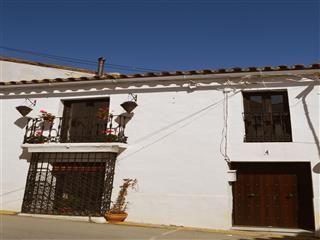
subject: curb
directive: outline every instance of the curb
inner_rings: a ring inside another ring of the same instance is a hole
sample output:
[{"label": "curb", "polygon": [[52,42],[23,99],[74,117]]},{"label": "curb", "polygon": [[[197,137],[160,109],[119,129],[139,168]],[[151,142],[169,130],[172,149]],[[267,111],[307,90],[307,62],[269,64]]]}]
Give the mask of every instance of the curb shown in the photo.
[{"label": "curb", "polygon": [[[32,217],[49,219],[62,220],[76,221],[87,222],[91,222],[99,224],[103,223],[111,225],[126,226],[130,227],[153,228],[157,228],[170,230],[187,231],[192,231],[208,233],[216,233],[229,235],[233,235],[243,237],[264,238],[268,237],[283,239],[287,237],[291,237],[293,235],[282,234],[270,232],[255,232],[243,230],[232,230],[213,229],[205,228],[189,227],[172,225],[156,224],[143,223],[131,222],[103,222],[100,218],[94,219],[86,219],[80,218],[75,219],[65,216],[60,216],[48,217],[48,215],[25,214],[14,211],[6,210],[0,210],[0,215],[13,215],[25,217]],[[301,240],[311,240],[320,239],[314,236],[309,236],[301,236]]]},{"label": "curb", "polygon": [[[265,232],[261,231],[257,232],[252,232],[251,230],[245,231],[247,230],[232,230],[212,229],[206,228],[188,227],[172,225],[154,224],[143,223],[129,222],[105,222],[108,224],[112,225],[116,225],[132,227],[156,228],[171,230],[192,231],[208,233],[216,233],[229,235],[233,235],[242,237],[265,238],[273,238],[286,239],[286,237],[291,237],[295,235],[293,235],[285,234],[273,232]],[[314,236],[302,235],[300,239],[301,240],[315,240],[320,239],[320,238]]]},{"label": "curb", "polygon": [[158,228],[170,230],[192,231],[194,231],[208,233],[218,233],[222,234],[235,235],[245,237],[265,237],[282,238],[288,236],[286,235],[285,235],[267,232],[254,233],[249,231],[228,230],[211,229],[205,228],[188,227],[171,225],[153,224],[142,223],[130,222],[107,222],[107,224],[114,225],[119,225],[131,227],[135,227],[154,228]]}]

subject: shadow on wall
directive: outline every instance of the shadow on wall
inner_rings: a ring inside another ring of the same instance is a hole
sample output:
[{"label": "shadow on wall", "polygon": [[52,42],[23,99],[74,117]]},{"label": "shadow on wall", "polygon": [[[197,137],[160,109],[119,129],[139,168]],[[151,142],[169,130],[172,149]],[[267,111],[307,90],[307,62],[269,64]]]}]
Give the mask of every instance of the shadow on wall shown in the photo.
[{"label": "shadow on wall", "polygon": [[29,162],[31,158],[31,152],[30,154],[26,148],[23,148],[21,153],[19,157],[20,160],[27,160]]},{"label": "shadow on wall", "polygon": [[[320,174],[320,162],[316,164],[313,168],[313,172],[319,174]],[[319,229],[319,231],[320,231],[320,230]]]},{"label": "shadow on wall", "polygon": [[28,120],[30,118],[26,117],[20,117],[22,118],[18,118],[14,123],[15,125],[22,129],[23,129],[27,126]]},{"label": "shadow on wall", "polygon": [[306,99],[308,95],[314,88],[316,83],[314,82],[313,82],[308,86],[300,93],[296,96],[297,99],[301,99],[307,122],[313,137],[317,148],[318,154],[319,158],[320,156],[320,150],[319,139],[317,135],[317,133],[310,117],[308,106],[306,100]]},{"label": "shadow on wall", "polygon": [[[22,129],[23,129],[27,126],[29,117],[21,117],[17,119],[14,123],[16,126]],[[20,160],[25,160],[29,161],[31,157],[31,153],[28,152],[27,149],[23,148],[23,149],[19,157]],[[22,138],[21,141],[23,140]]]}]

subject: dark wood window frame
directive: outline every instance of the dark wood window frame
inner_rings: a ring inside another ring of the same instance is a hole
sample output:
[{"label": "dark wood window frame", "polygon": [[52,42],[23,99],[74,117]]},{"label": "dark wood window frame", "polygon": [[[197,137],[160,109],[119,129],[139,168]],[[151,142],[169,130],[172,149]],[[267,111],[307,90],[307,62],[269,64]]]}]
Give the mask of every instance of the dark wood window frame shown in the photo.
[{"label": "dark wood window frame", "polygon": [[290,114],[287,90],[270,90],[268,91],[243,91],[244,111],[243,115],[245,126],[245,133],[244,142],[292,142],[292,136]]},{"label": "dark wood window frame", "polygon": [[[61,131],[61,142],[98,142],[103,141],[103,137],[104,135],[103,130],[106,129],[107,121],[98,121],[96,117],[96,113],[99,107],[105,107],[109,108],[110,104],[110,97],[104,97],[102,98],[92,98],[70,99],[66,99],[62,100],[63,106],[63,117]],[[75,105],[78,104],[78,106]]]}]

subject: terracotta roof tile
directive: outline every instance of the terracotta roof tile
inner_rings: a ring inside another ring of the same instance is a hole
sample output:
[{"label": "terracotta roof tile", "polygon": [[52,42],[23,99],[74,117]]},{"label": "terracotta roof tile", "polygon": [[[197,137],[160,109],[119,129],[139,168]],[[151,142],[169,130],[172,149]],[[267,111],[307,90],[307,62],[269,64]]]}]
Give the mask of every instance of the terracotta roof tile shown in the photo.
[{"label": "terracotta roof tile", "polygon": [[15,85],[30,84],[53,83],[73,82],[78,81],[87,81],[89,82],[95,80],[119,79],[130,78],[144,78],[153,77],[174,76],[189,75],[212,74],[217,74],[217,75],[225,73],[231,73],[229,74],[244,72],[242,73],[258,72],[256,71],[265,72],[274,71],[297,70],[303,70],[320,69],[320,63],[315,63],[308,66],[305,66],[301,64],[297,64],[292,66],[280,65],[276,67],[266,66],[260,68],[256,67],[241,68],[237,67],[227,69],[223,68],[215,70],[208,69],[202,70],[179,71],[169,72],[166,71],[162,72],[153,72],[130,74],[106,74],[101,77],[97,76],[73,78],[74,77],[66,78],[47,79],[26,81],[26,80],[15,81],[5,82],[0,82],[0,85]]},{"label": "terracotta roof tile", "polygon": [[315,69],[319,69],[320,67],[320,63],[317,63],[309,65],[309,68]]}]

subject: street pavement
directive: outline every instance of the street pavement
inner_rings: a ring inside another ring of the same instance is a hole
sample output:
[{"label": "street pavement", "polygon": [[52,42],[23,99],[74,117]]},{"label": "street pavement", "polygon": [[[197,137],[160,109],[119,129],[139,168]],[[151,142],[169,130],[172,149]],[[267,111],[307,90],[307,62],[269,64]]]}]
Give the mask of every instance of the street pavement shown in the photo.
[{"label": "street pavement", "polygon": [[102,224],[64,220],[48,219],[35,218],[31,217],[16,216],[0,215],[1,222],[0,235],[0,240],[9,239],[94,239],[117,240],[198,240],[269,240],[273,239],[294,240],[310,240],[316,238],[299,236],[288,236],[284,237],[278,236],[271,236],[270,234],[260,233],[234,232],[220,232],[222,233],[200,231],[190,230],[186,230],[181,227],[160,228],[106,224]]}]

